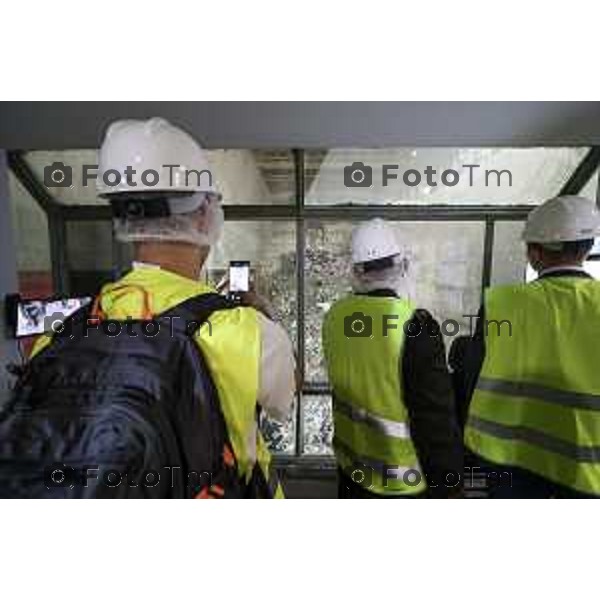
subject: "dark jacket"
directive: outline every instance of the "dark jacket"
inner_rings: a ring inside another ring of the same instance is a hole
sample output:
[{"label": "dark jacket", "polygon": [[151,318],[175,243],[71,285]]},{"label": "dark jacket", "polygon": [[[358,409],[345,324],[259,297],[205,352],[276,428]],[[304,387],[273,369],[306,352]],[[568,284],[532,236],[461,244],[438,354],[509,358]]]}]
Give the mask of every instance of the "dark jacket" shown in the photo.
[{"label": "dark jacket", "polygon": [[[418,309],[406,328],[408,332],[420,332],[415,336],[406,335],[399,368],[403,389],[403,398],[408,411],[411,435],[421,467],[426,477],[429,487],[428,495],[432,497],[445,497],[456,494],[460,490],[460,486],[444,486],[446,475],[450,470],[462,476],[463,464],[463,451],[461,435],[457,424],[452,385],[447,366],[443,339],[437,322],[427,310]],[[373,495],[356,486],[350,481],[343,481],[356,492],[353,496],[368,497]],[[367,294],[373,296],[396,297],[392,290],[379,290]]]},{"label": "dark jacket", "polygon": [[465,386],[465,374],[467,366],[469,348],[472,340],[470,336],[464,335],[455,337],[449,349],[448,358],[448,362],[450,369],[455,401],[456,417],[462,435],[465,426],[468,413],[469,400]]}]

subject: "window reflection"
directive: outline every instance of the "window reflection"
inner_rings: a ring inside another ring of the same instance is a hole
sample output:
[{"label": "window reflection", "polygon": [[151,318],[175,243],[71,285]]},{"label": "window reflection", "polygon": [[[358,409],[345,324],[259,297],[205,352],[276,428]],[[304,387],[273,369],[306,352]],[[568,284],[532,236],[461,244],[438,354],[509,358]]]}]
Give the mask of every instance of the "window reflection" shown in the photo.
[{"label": "window reflection", "polygon": [[[557,193],[587,152],[588,148],[478,148],[474,149],[454,148],[388,148],[382,149],[334,149],[324,152],[308,153],[306,164],[307,191],[306,204],[313,205],[342,204],[365,204],[468,205],[530,205],[537,204]],[[347,178],[355,170],[359,172],[354,178]],[[355,163],[365,163],[363,168]],[[356,169],[348,170],[354,164]]]},{"label": "window reflection", "polygon": [[[254,204],[275,205],[292,203],[295,197],[294,175],[295,171],[293,155],[290,150],[260,150],[232,149],[230,150],[208,150],[207,153],[214,184],[223,197],[224,204]],[[82,185],[83,165],[98,165],[98,151],[93,149],[83,150],[33,151],[26,153],[26,161],[40,182],[44,182],[44,168],[56,162],[61,162],[72,170],[72,185],[63,187],[54,187],[50,190],[55,199],[65,205],[106,205],[106,201],[96,195],[95,181],[91,179],[86,186]]]}]

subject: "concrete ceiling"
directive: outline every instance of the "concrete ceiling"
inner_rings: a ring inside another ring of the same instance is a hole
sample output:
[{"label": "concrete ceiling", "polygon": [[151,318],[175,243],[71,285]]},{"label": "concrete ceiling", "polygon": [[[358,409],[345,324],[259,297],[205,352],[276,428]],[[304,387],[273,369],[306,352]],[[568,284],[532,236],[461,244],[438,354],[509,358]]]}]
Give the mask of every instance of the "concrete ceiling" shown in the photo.
[{"label": "concrete ceiling", "polygon": [[211,148],[292,148],[439,146],[472,147],[497,146],[551,146],[600,144],[600,102],[380,102],[62,102],[5,102],[0,104],[0,149],[49,149],[96,148],[106,126],[113,119],[162,116],[184,127]]}]

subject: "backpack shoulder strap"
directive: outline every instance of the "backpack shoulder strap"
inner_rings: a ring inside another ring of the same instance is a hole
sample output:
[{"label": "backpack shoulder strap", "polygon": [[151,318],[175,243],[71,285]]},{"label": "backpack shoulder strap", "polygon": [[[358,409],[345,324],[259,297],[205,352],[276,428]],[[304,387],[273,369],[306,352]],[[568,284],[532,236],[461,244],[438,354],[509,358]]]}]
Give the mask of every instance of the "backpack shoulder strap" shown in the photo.
[{"label": "backpack shoulder strap", "polygon": [[229,309],[237,307],[235,303],[220,294],[212,292],[192,297],[161,314],[160,318],[170,319],[174,331],[184,332],[188,335],[194,335],[199,328],[206,322],[215,311]]},{"label": "backpack shoulder strap", "polygon": [[[238,474],[237,460],[233,453],[226,421],[222,410],[221,403],[217,399],[216,406],[216,416],[218,427],[213,427],[212,435],[215,452],[220,456],[220,463],[212,474],[210,485],[201,489],[195,497],[200,499],[209,498],[242,498],[246,496],[247,492],[245,484]],[[215,311],[234,308],[239,306],[219,293],[206,293],[188,299],[160,315],[161,320],[166,318],[170,320],[172,330],[191,338]],[[190,343],[196,350],[196,354],[205,366],[204,359],[200,350],[195,343]]]},{"label": "backpack shoulder strap", "polygon": [[[169,322],[170,331],[182,335],[193,336],[215,311],[234,308],[239,306],[220,294],[213,292],[191,297],[158,316],[156,318],[160,320],[165,319]],[[46,353],[49,348],[56,348],[69,343],[73,340],[79,339],[85,336],[87,331],[87,324],[98,317],[92,305],[87,304],[65,319],[63,332],[53,335],[53,342],[40,351],[34,358]]]}]

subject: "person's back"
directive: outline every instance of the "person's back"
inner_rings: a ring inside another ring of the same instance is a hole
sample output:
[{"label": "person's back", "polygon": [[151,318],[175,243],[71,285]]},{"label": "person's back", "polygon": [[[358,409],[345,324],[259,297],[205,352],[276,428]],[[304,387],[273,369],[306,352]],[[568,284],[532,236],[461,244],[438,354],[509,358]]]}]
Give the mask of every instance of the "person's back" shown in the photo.
[{"label": "person's back", "polygon": [[[323,337],[330,382],[332,386],[335,427],[334,447],[338,463],[343,473],[349,474],[356,483],[368,483],[365,487],[375,493],[386,495],[410,495],[422,493],[426,486],[409,430],[407,409],[402,401],[399,368],[404,338],[402,326],[411,318],[413,310],[409,303],[389,297],[350,296],[333,304],[323,323]],[[390,331],[382,331],[382,324],[388,315],[397,317],[397,322]],[[357,475],[351,476],[363,464],[367,470],[357,479]]]},{"label": "person's back", "polygon": [[598,448],[598,411],[600,407],[600,373],[595,350],[600,329],[600,282],[580,276],[545,277],[527,285],[501,287],[489,291],[484,302],[487,327],[485,358],[472,399],[465,442],[480,455],[495,463],[520,466],[561,485],[587,493],[600,492],[600,468],[595,464],[600,455]]},{"label": "person's back", "polygon": [[475,454],[489,463],[488,467],[506,474],[503,483],[496,474],[492,496],[542,496],[600,495],[600,420],[600,372],[596,358],[597,339],[600,328],[600,283],[593,280],[580,266],[594,244],[591,236],[600,230],[600,218],[591,202],[583,198],[566,197],[553,199],[532,213],[524,234],[530,261],[541,277],[532,283],[492,288],[486,292],[475,343],[479,348],[481,366],[477,373],[465,436],[465,443]]},{"label": "person's back", "polygon": [[[263,391],[263,362],[266,358],[272,366],[283,368],[283,378],[290,379],[289,366],[289,350],[286,346],[284,332],[276,333],[279,339],[279,351],[288,353],[282,358],[273,357],[273,348],[264,344],[264,329],[280,328],[251,306],[238,306],[213,312],[207,324],[199,329],[194,338],[204,356],[218,392],[232,447],[241,476],[248,480],[252,479],[254,466],[258,462],[265,480],[273,484],[273,493],[282,494],[277,488],[277,479],[271,467],[271,457],[257,424],[257,402],[272,416],[279,419],[285,418],[286,405],[290,405],[289,388],[279,384],[276,393],[284,397],[273,396],[273,390]],[[139,264],[122,279],[103,288],[100,297],[101,307],[106,319],[117,319],[158,317],[190,298],[217,292],[209,286],[155,266]],[[143,314],[150,307],[151,315]]]},{"label": "person's back", "polygon": [[[118,241],[134,244],[135,263],[132,270],[118,281],[103,288],[92,312],[99,322],[121,321],[121,330],[127,329],[128,321],[157,319],[197,300],[201,306],[205,298],[216,297],[215,290],[197,282],[211,248],[219,238],[223,217],[219,196],[214,190],[206,155],[197,142],[182,130],[161,119],[144,121],[118,121],[109,127],[101,149],[97,186],[99,195],[110,201],[115,219],[115,230]],[[253,291],[242,297],[242,306],[218,309],[210,314],[209,323],[194,331],[194,344],[207,367],[210,383],[214,384],[232,453],[223,451],[223,461],[235,465],[244,484],[261,496],[282,497],[281,489],[272,473],[270,454],[257,426],[259,407],[276,420],[285,420],[293,404],[295,383],[294,361],[291,343],[283,328],[271,319],[266,304]],[[123,363],[142,377],[148,367],[148,360],[134,358]],[[172,385],[172,379],[160,382],[153,373],[143,382],[145,386],[157,389]],[[45,339],[33,350],[41,354],[50,339]],[[191,401],[188,407],[190,420],[196,418]],[[175,431],[175,435],[194,436],[191,431]],[[134,372],[129,392],[136,392]],[[176,362],[171,367],[178,374],[181,365]],[[143,175],[154,171],[154,182]],[[94,367],[86,365],[94,381]],[[119,348],[117,341],[107,352]]]},{"label": "person's back", "polygon": [[439,328],[429,313],[414,308],[411,303],[397,296],[398,278],[402,278],[405,265],[399,258],[399,249],[390,230],[379,219],[358,228],[353,237],[353,257],[355,281],[355,293],[334,303],[323,322],[323,345],[333,397],[335,435],[334,445],[339,471],[341,497],[403,498],[423,495],[429,484],[431,495],[446,496],[460,488],[462,464],[461,445],[455,421],[452,392],[445,362],[445,354]]}]

